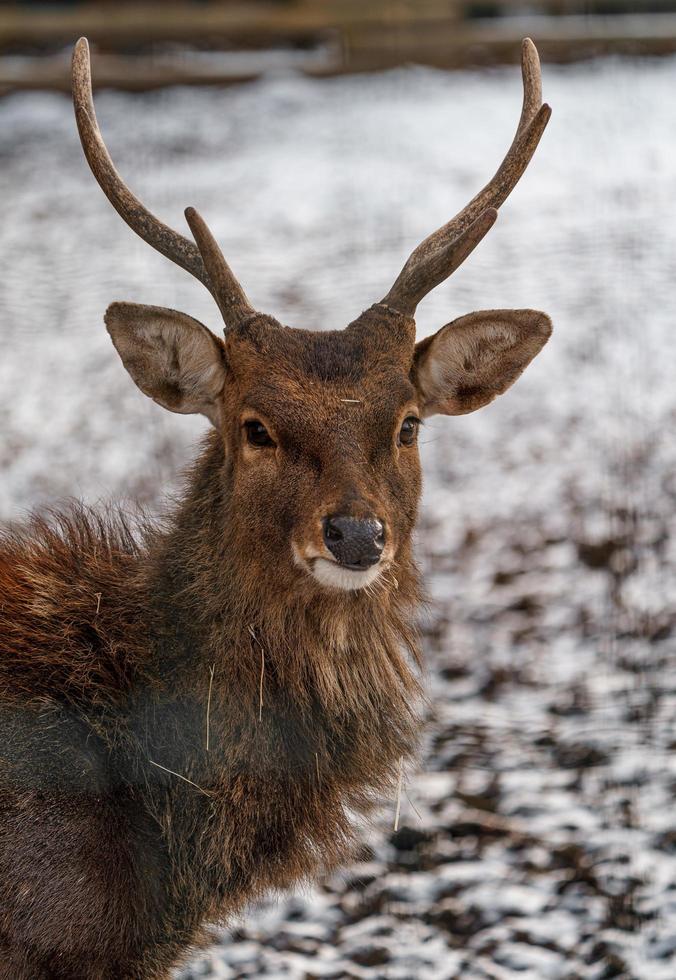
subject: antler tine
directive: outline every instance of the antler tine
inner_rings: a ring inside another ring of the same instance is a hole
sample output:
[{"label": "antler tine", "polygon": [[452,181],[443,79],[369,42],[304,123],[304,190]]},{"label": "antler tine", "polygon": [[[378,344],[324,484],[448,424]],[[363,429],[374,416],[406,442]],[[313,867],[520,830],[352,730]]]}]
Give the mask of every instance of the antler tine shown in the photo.
[{"label": "antler tine", "polygon": [[523,174],[533,155],[551,115],[550,106],[542,104],[540,63],[536,47],[527,37],[522,44],[522,75],[524,92],[522,110],[514,139],[505,157],[493,178],[454,218],[423,241],[412,253],[391,289],[381,302],[404,313],[413,315],[419,302],[434,288],[451,275],[469,255],[486,234],[497,218],[497,210],[505,201]]},{"label": "antler tine", "polygon": [[89,46],[86,38],[80,38],[74,49],[72,64],[72,88],[76,120],[81,142],[86,158],[94,176],[110,202],[123,219],[141,238],[158,251],[193,275],[213,293],[213,287],[198,248],[189,240],[166,225],[150,212],[128,188],[118,173],[108,152],[100,132],[95,112],[92,91]]},{"label": "antler tine", "polygon": [[185,210],[185,216],[200,252],[210,280],[213,287],[212,291],[227,326],[233,327],[255,313],[239,283],[232,272],[207,224],[194,208],[190,207]]},{"label": "antler tine", "polygon": [[525,38],[522,42],[521,62],[523,86],[524,91],[521,115],[517,129],[517,135],[523,131],[534,119],[542,105],[541,66],[536,46],[530,38]]}]

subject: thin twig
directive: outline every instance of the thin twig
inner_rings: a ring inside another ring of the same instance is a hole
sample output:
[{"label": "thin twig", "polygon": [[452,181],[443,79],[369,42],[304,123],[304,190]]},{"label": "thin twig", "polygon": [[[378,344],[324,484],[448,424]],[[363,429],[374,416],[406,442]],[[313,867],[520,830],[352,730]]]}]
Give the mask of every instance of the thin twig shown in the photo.
[{"label": "thin twig", "polygon": [[319,761],[318,754],[319,753],[315,752],[317,779],[318,785],[319,785],[321,781],[320,774]]},{"label": "thin twig", "polygon": [[345,403],[354,404],[359,404],[363,401],[360,399],[353,399],[343,398],[342,397],[341,402]]},{"label": "thin twig", "polygon": [[394,832],[398,831],[401,806],[401,800],[403,776],[403,756],[400,756],[399,761],[399,771],[395,817],[394,822]]},{"label": "thin twig", "polygon": [[97,600],[96,613],[96,615],[98,615],[100,611],[101,600],[102,598],[102,593],[98,592],[94,594]]},{"label": "thin twig", "polygon": [[206,751],[209,752],[210,722],[210,712],[212,689],[214,676],[215,664],[212,664],[209,669],[210,675],[207,704],[206,713]]},{"label": "thin twig", "polygon": [[150,759],[148,760],[151,764],[170,774],[171,774],[182,780],[195,788],[205,795],[211,797],[211,793],[205,790],[193,781],[177,772],[173,771]]}]

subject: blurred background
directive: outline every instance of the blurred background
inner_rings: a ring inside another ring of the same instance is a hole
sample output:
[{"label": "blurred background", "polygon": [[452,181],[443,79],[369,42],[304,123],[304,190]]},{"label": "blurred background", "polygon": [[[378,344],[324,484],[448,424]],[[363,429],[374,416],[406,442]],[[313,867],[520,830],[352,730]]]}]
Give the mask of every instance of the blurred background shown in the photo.
[{"label": "blurred background", "polygon": [[126,181],[154,212],[184,233],[183,208],[191,203],[205,215],[255,306],[295,326],[340,328],[386,292],[413,246],[457,211],[494,172],[511,139],[520,108],[519,40],[532,35],[542,55],[544,95],[555,111],[540,147],[490,235],[460,270],[422,304],[417,320],[421,338],[470,309],[531,305],[553,316],[554,337],[512,391],[474,416],[429,421],[422,435],[426,485],[417,546],[431,596],[423,621],[430,707],[424,753],[402,796],[400,828],[393,831],[396,800],[386,800],[353,865],[305,894],[286,896],[251,911],[181,977],[392,978],[424,980],[606,980],[672,980],[676,974],[676,637],[675,256],[676,142],[676,0],[368,0],[266,0],[166,3],[3,3],[0,12],[0,521],[67,498],[139,500],[153,509],[176,486],[204,428],[200,421],[164,412],[139,394],[118,361],[101,322],[108,302],[126,300],[177,307],[219,329],[219,316],[206,290],[135,237],[107,203],[84,163],[67,94],[71,43],[83,33],[91,39],[99,120],[110,151]]},{"label": "blurred background", "polygon": [[25,88],[68,88],[66,48],[78,34],[84,34],[99,45],[97,84],[139,90],[172,84],[223,84],[258,77],[272,67],[291,66],[314,77],[375,70],[413,63],[445,68],[512,62],[516,45],[525,34],[536,33],[541,54],[549,62],[568,62],[591,56],[618,53],[636,55],[668,54],[676,50],[676,0],[366,0],[86,0],[4,0],[0,10],[0,46],[5,54],[0,75],[0,91]]}]

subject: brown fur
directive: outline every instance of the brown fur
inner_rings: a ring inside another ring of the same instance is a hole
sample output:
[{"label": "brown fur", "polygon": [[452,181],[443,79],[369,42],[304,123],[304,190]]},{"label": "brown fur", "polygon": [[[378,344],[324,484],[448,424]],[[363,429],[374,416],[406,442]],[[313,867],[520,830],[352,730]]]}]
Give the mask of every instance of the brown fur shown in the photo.
[{"label": "brown fur", "polygon": [[[220,921],[269,890],[282,889],[335,866],[350,851],[356,815],[368,814],[383,794],[392,794],[401,765],[415,750],[419,721],[418,644],[413,622],[421,591],[410,547],[422,482],[412,417],[473,411],[507,389],[550,336],[549,318],[530,310],[479,312],[447,326],[416,347],[413,314],[420,299],[458,267],[492,225],[498,208],[525,169],[550,115],[541,101],[538,54],[529,40],[523,46],[524,106],[514,142],[495,178],[464,210],[415,249],[388,295],[343,331],[292,331],[252,308],[202,218],[191,208],[185,214],[198,247],[160,223],[127,189],[103,149],[93,106],[87,42],[79,40],[73,62],[75,112],[84,150],[95,176],[117,210],[144,239],[208,285],[227,323],[224,341],[190,317],[172,310],[116,302],[106,313],[106,326],[129,374],[143,392],[172,412],[204,414],[214,427],[188,479],[183,498],[163,523],[128,522],[119,513],[95,515],[78,506],[0,535],[0,980],[161,980],[205,936],[206,923]],[[368,569],[327,546],[328,517],[378,530]],[[259,443],[250,437],[253,423],[270,437]]]},{"label": "brown fur", "polygon": [[[202,411],[216,426],[189,476],[183,499],[163,524],[129,522],[115,512],[98,517],[80,507],[5,533],[0,543],[0,919],[1,979],[161,978],[202,938],[205,923],[225,920],[246,902],[335,866],[348,853],[354,834],[352,814],[366,814],[384,794],[392,795],[399,767],[415,750],[418,725],[417,638],[412,623],[421,592],[410,548],[421,485],[417,448],[398,442],[402,419],[437,407],[454,412],[477,371],[492,396],[511,382],[546,341],[545,318],[530,311],[476,315],[457,335],[446,329],[414,348],[414,320],[378,304],[342,332],[293,331],[257,314],[219,340],[198,322],[173,311],[114,303],[107,315],[107,325],[126,367],[142,390],[173,411]],[[330,513],[379,517],[387,533],[382,575],[366,588],[348,592],[324,586],[311,574],[314,561],[331,557],[322,540],[322,518]],[[247,443],[246,420],[263,421],[276,445],[260,449]],[[497,336],[495,357],[485,348]]]},{"label": "brown fur", "polygon": [[[411,621],[419,590],[409,542],[419,491],[417,452],[393,470],[390,452],[379,452],[385,426],[390,443],[403,405],[414,393],[406,374],[412,352],[411,324],[403,320],[398,345],[367,329],[360,341],[348,332],[334,337],[277,331],[264,322],[228,344],[232,377],[226,400],[227,426],[210,437],[188,480],[185,499],[164,525],[133,528],[119,515],[96,516],[77,507],[51,521],[36,519],[26,528],[7,532],[0,547],[0,679],[3,758],[0,774],[0,934],[11,952],[0,972],[3,977],[160,977],[199,936],[203,922],[225,918],[246,901],[335,865],[346,854],[353,836],[350,812],[368,812],[379,796],[392,793],[401,756],[408,757],[416,744],[418,685],[410,665],[418,650]],[[399,542],[391,568],[371,592],[331,592],[315,584],[289,555],[289,533],[306,525],[326,498],[358,511],[364,504],[363,488],[378,499]],[[261,406],[294,446],[284,464],[247,459],[237,419],[243,401]],[[206,751],[206,716],[211,666],[213,675]]]},{"label": "brown fur", "polygon": [[[478,367],[465,355],[477,351],[482,384],[503,391],[547,339],[542,316],[530,312],[476,315],[456,343],[448,328],[414,348],[414,320],[379,304],[341,332],[293,331],[257,314],[219,340],[198,322],[173,311],[114,303],[107,315],[107,325],[124,363],[141,389],[174,411],[203,411],[216,425],[188,478],[183,499],[163,523],[127,520],[117,512],[95,515],[80,507],[6,532],[0,541],[0,974],[6,980],[162,979],[204,935],[205,923],[225,920],[248,901],[332,868],[348,853],[354,837],[353,814],[367,814],[384,794],[392,797],[399,767],[416,749],[420,695],[414,615],[421,593],[410,544],[421,486],[417,447],[398,442],[402,419],[438,404],[454,410]],[[329,513],[379,517],[387,534],[381,574],[370,586],[352,592],[326,587],[310,574],[315,559],[331,557],[322,540],[322,517]],[[262,420],[276,446],[259,449],[247,443],[246,420]],[[495,358],[484,349],[494,335],[500,338]],[[447,404],[439,391],[452,365]]]}]

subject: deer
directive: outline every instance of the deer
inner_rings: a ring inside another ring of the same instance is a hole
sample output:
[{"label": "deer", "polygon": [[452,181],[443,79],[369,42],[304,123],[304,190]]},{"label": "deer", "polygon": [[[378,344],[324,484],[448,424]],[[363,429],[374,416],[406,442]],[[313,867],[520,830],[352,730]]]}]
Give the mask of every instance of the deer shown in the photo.
[{"label": "deer", "polygon": [[424,712],[421,640],[415,624],[423,589],[411,542],[422,488],[417,436],[425,417],[472,413],[510,388],[552,333],[549,316],[530,309],[481,311],[462,316],[416,344],[417,304],[460,266],[493,226],[499,210],[528,166],[551,114],[542,100],[540,62],[532,40],[522,42],[523,105],[514,140],[494,177],[458,214],[415,247],[387,294],[342,330],[293,329],[254,309],[202,217],[191,207],[184,212],[194,242],[164,224],[134,196],[115,169],[95,117],[88,43],[83,37],[73,49],[72,85],[79,140],[92,173],[112,206],[142,239],[206,286],[224,318],[222,337],[183,312],[119,301],[108,307],[104,322],[123,365],[141,392],[171,412],[206,416],[210,430],[185,478],[183,494],[162,518],[131,517],[113,507],[102,513],[77,503],[4,529],[0,544],[0,979],[20,980],[162,980],[211,940],[212,930],[263,897],[315,879],[350,858],[362,825],[393,791],[416,754]]}]

